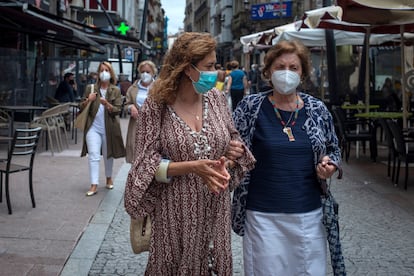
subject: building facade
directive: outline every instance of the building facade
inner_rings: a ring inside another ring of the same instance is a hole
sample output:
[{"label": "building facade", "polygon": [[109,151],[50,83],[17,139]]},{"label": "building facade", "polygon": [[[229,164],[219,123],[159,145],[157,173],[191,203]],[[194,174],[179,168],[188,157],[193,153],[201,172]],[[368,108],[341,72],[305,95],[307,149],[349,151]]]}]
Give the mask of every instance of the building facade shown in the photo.
[{"label": "building facade", "polygon": [[158,63],[161,57],[166,50],[164,41],[164,11],[159,0],[60,0],[56,1],[44,0],[1,0],[0,5],[0,30],[3,34],[0,43],[0,60],[4,66],[0,75],[0,97],[2,105],[19,105],[23,104],[38,105],[47,105],[46,99],[54,96],[55,91],[64,74],[70,72],[75,74],[78,87],[77,96],[81,96],[84,88],[88,81],[88,76],[91,71],[96,71],[98,63],[103,60],[109,60],[118,64],[114,67],[118,73],[128,73],[131,80],[136,76],[135,70],[137,63],[144,59],[150,59]]},{"label": "building facade", "polygon": [[264,55],[264,49],[252,49],[247,52],[243,51],[243,48],[240,42],[240,37],[270,29],[282,25],[293,22],[296,18],[300,18],[305,10],[308,10],[322,7],[322,0],[279,0],[273,1],[257,0],[186,0],[184,31],[210,32],[216,39],[218,44],[217,51],[217,59],[220,64],[224,65],[229,61],[235,59],[241,63],[241,66],[248,68],[251,63],[260,63]]}]

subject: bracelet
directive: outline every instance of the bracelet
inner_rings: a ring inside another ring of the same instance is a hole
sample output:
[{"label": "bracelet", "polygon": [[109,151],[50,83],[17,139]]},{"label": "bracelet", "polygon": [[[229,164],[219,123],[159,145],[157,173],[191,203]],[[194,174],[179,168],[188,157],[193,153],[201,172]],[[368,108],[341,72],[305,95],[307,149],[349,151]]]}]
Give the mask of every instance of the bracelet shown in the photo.
[{"label": "bracelet", "polygon": [[155,177],[156,181],[164,183],[170,183],[172,178],[167,176],[167,172],[170,161],[171,160],[165,159],[161,159],[161,161],[155,173]]}]

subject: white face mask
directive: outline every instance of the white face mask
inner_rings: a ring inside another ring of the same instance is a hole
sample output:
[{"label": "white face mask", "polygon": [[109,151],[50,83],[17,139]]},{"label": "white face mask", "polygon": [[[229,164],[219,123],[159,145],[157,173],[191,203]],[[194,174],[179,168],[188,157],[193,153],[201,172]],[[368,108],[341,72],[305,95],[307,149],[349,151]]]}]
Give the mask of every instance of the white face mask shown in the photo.
[{"label": "white face mask", "polygon": [[272,75],[271,80],[274,87],[279,93],[286,95],[292,94],[292,93],[296,92],[296,89],[300,83],[300,77],[297,73],[290,70],[277,70],[272,73]]},{"label": "white face mask", "polygon": [[152,75],[146,72],[142,72],[144,73],[141,73],[141,81],[145,83],[150,83],[152,80]]},{"label": "white face mask", "polygon": [[106,71],[104,71],[100,73],[99,77],[101,81],[109,81],[111,77],[110,73]]}]

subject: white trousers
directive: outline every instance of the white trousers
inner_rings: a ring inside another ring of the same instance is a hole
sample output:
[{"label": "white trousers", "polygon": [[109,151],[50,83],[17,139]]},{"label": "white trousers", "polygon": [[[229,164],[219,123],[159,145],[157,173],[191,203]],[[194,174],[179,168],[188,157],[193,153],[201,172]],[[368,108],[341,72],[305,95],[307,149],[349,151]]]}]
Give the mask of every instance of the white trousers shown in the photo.
[{"label": "white trousers", "polygon": [[246,276],[275,276],[279,275],[284,276],[308,275],[315,276],[325,276],[327,263],[327,244],[325,230],[321,221],[322,217],[321,207],[311,212],[300,214],[284,214],[266,213],[247,210],[246,215],[245,234],[243,238],[244,269]]},{"label": "white trousers", "polygon": [[107,158],[107,145],[105,132],[102,133],[93,127],[91,127],[88,131],[86,135],[86,142],[88,150],[89,171],[90,175],[90,184],[99,184],[99,174],[100,168],[101,150],[102,148],[102,153],[104,161],[105,169],[105,173],[106,177],[112,177],[113,162],[113,158]]}]

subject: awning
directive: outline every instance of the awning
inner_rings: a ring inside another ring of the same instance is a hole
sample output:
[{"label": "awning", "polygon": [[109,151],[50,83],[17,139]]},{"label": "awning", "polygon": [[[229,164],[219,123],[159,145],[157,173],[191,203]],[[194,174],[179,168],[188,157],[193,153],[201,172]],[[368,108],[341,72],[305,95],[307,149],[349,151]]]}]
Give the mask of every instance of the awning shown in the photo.
[{"label": "awning", "polygon": [[113,35],[109,35],[105,33],[96,33],[98,34],[92,33],[85,33],[88,38],[93,40],[101,44],[119,44],[123,46],[126,46],[134,48],[139,48],[141,44],[137,39],[137,41],[133,41],[121,38],[122,37],[114,37]]},{"label": "awning", "polygon": [[64,24],[40,13],[39,10],[26,3],[4,3],[0,3],[0,31],[4,34],[10,34],[11,32],[28,34],[35,40],[41,40],[67,46],[99,53],[105,53],[105,48],[93,40],[87,37],[86,33],[73,27]]}]

